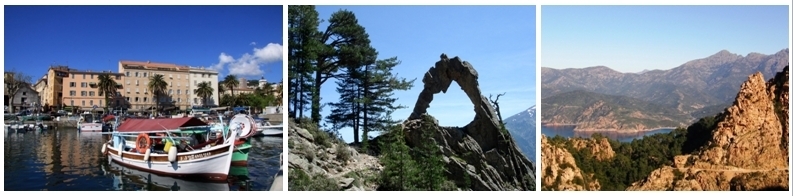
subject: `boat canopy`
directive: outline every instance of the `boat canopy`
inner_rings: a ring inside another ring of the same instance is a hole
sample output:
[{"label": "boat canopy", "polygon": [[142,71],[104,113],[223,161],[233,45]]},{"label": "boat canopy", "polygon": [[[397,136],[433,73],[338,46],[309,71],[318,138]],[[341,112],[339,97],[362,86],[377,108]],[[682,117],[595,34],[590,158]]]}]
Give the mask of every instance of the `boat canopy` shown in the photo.
[{"label": "boat canopy", "polygon": [[128,119],[123,122],[117,129],[118,132],[156,132],[171,131],[179,129],[183,127],[208,126],[208,124],[195,117],[187,117],[183,118],[174,118],[152,119]]}]

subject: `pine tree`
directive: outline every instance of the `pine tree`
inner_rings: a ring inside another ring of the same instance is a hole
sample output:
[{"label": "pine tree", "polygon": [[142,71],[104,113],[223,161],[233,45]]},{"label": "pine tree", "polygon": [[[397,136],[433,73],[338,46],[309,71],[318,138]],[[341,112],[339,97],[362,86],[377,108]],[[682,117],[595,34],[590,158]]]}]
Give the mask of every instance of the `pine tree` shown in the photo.
[{"label": "pine tree", "polygon": [[[335,103],[330,103],[331,108],[331,114],[326,121],[341,127],[352,127],[354,134],[353,144],[363,141],[362,145],[365,152],[368,145],[368,137],[370,131],[386,131],[386,127],[399,122],[386,118],[388,113],[406,107],[401,105],[393,105],[398,99],[393,97],[394,91],[410,89],[415,79],[409,81],[393,73],[393,68],[401,63],[395,57],[377,61],[373,64],[364,64],[371,56],[363,55],[357,57],[359,61],[347,62],[342,72],[336,75],[341,79],[337,83],[337,91],[340,95],[339,101]],[[372,49],[357,49],[363,51],[369,51],[369,53],[377,53]],[[363,131],[362,137],[358,137],[361,130]]]},{"label": "pine tree", "polygon": [[441,185],[446,181],[445,168],[445,163],[442,158],[443,156],[437,143],[434,139],[434,131],[438,131],[428,122],[434,122],[433,118],[425,114],[420,130],[421,134],[420,140],[417,144],[413,155],[420,171],[421,176],[419,181],[420,189],[433,191],[437,191],[441,190]]},{"label": "pine tree", "polygon": [[387,126],[397,123],[397,121],[390,120],[390,118],[386,118],[390,112],[395,111],[399,109],[406,108],[406,106],[393,104],[399,99],[394,97],[394,91],[401,90],[408,90],[413,87],[413,82],[417,79],[407,80],[393,73],[393,69],[401,63],[395,56],[384,60],[379,60],[373,65],[364,66],[363,72],[365,76],[363,83],[363,98],[361,101],[363,104],[362,111],[363,115],[362,120],[364,149],[367,147],[369,131],[384,131]]},{"label": "pine tree", "polygon": [[288,8],[288,21],[289,57],[288,72],[289,82],[288,87],[290,110],[289,115],[295,119],[299,119],[303,118],[303,112],[308,108],[304,108],[310,103],[309,98],[313,95],[314,89],[312,74],[317,69],[313,62],[322,46],[318,39],[319,34],[318,27],[320,20],[314,5],[290,5]]},{"label": "pine tree", "polygon": [[404,139],[404,133],[401,127],[397,126],[392,126],[383,138],[386,142],[381,142],[381,146],[382,152],[380,160],[384,167],[383,171],[380,176],[381,183],[380,187],[382,190],[401,191],[405,191],[416,190],[416,178],[419,174],[416,168],[416,163],[410,155],[410,149],[407,145]]}]

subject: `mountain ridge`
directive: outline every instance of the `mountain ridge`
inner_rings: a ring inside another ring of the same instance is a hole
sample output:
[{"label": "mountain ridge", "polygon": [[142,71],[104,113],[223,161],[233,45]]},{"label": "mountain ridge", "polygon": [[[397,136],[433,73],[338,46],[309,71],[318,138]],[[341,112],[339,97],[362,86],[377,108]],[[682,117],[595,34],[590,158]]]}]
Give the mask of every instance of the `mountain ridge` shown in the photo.
[{"label": "mountain ridge", "polygon": [[[693,119],[712,114],[716,111],[724,108],[713,108],[725,106],[731,103],[741,83],[747,76],[759,71],[767,79],[788,64],[789,49],[785,48],[774,54],[768,55],[753,53],[743,56],[723,50],[704,58],[691,60],[677,67],[666,70],[654,70],[641,73],[622,73],[601,65],[584,68],[557,69],[542,67],[541,72],[541,83],[542,99],[573,91],[585,91],[608,95],[625,96],[673,108],[682,114],[690,116],[689,121],[682,121],[678,123],[691,123]],[[543,123],[563,123],[546,120],[546,111],[555,112],[547,109],[543,114]]]}]

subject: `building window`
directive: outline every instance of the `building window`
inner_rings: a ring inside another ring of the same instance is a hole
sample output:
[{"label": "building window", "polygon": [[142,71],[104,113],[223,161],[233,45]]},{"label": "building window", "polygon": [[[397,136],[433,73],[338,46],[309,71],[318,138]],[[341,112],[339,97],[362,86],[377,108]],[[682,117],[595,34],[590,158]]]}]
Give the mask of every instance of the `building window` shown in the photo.
[{"label": "building window", "polygon": [[99,100],[99,105],[102,106],[102,100]]},{"label": "building window", "polygon": [[129,77],[130,76],[130,72],[126,72],[126,76]]},{"label": "building window", "polygon": [[82,88],[87,87],[87,82],[81,82],[81,87],[84,87]]},{"label": "building window", "polygon": [[136,88],[136,92],[139,92],[139,88]]},{"label": "building window", "polygon": [[74,79],[76,74],[71,74],[71,78]]},{"label": "building window", "polygon": [[93,100],[90,100],[89,104],[90,102],[89,106],[93,106],[94,104],[93,105]]},{"label": "building window", "polygon": [[177,95],[181,95],[181,90],[177,90]]},{"label": "building window", "polygon": [[144,72],[143,75],[143,77],[148,77],[147,74],[147,72]]},{"label": "building window", "polygon": [[81,91],[81,96],[87,96],[87,92],[85,91]]},{"label": "building window", "polygon": [[143,101],[143,102],[147,102],[148,101],[146,96],[145,98],[144,96]]},{"label": "building window", "polygon": [[89,96],[95,96],[95,91],[90,91],[89,94]]},{"label": "building window", "polygon": [[135,72],[135,77],[139,77],[139,72]]},{"label": "building window", "polygon": [[70,87],[76,87],[76,82],[70,82],[69,85],[70,83]]},{"label": "building window", "polygon": [[172,89],[169,89],[168,94],[173,94],[173,93]]},{"label": "building window", "polygon": [[71,104],[71,106],[74,106],[74,100],[70,100]]},{"label": "building window", "polygon": [[120,80],[120,75],[116,75],[115,78],[116,80]]},{"label": "building window", "polygon": [[76,96],[76,91],[73,90],[69,92],[69,95],[72,96]]},{"label": "building window", "polygon": [[92,74],[90,75],[91,79],[94,79],[94,74]]},{"label": "building window", "polygon": [[134,101],[137,102],[139,101],[139,97],[135,97]]},{"label": "building window", "polygon": [[[84,80],[85,78],[86,80],[86,74],[82,74]],[[84,101],[83,100],[83,102],[84,102]]]},{"label": "building window", "polygon": [[82,100],[82,104],[80,105],[85,106],[85,100]]},{"label": "building window", "polygon": [[180,79],[180,74],[177,74],[177,79]]},{"label": "building window", "polygon": [[181,98],[178,98],[177,101],[179,103],[183,102],[182,101]]},{"label": "building window", "polygon": [[194,104],[198,104],[198,98],[194,98]]},{"label": "building window", "polygon": [[24,96],[26,96],[27,92],[25,91],[23,91],[22,94]]}]

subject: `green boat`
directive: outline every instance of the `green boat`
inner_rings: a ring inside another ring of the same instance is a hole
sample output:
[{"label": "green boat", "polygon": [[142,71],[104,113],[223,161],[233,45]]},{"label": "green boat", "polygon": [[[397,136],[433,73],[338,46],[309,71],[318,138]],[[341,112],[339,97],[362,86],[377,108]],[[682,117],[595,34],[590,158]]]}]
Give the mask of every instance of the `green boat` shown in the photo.
[{"label": "green boat", "polygon": [[250,140],[245,140],[245,142],[235,146],[234,152],[232,154],[232,158],[231,165],[234,166],[247,166],[248,155],[252,146]]}]

